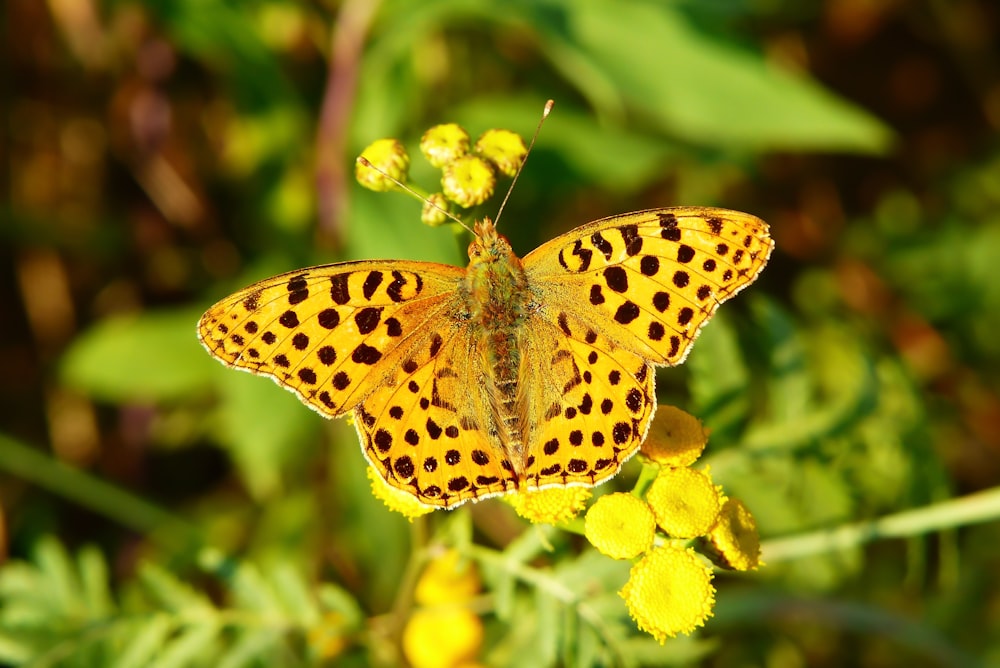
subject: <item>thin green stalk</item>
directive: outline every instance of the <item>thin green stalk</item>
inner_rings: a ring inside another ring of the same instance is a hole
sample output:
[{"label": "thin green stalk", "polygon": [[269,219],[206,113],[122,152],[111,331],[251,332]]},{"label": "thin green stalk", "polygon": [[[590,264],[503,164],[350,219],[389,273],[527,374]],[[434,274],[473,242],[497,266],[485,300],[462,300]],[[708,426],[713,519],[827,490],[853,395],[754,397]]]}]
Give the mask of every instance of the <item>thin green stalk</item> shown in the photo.
[{"label": "thin green stalk", "polygon": [[187,521],[131,493],[81,470],[68,465],[35,448],[0,433],[0,469],[74,502],[140,533],[173,545],[202,542],[198,529]]},{"label": "thin green stalk", "polygon": [[821,553],[826,553],[860,545],[878,539],[906,537],[977,523],[1000,519],[1000,486],[974,494],[890,515],[874,520],[841,526],[835,529],[816,531],[796,536],[766,541],[762,545],[762,558],[765,563],[771,564]]}]

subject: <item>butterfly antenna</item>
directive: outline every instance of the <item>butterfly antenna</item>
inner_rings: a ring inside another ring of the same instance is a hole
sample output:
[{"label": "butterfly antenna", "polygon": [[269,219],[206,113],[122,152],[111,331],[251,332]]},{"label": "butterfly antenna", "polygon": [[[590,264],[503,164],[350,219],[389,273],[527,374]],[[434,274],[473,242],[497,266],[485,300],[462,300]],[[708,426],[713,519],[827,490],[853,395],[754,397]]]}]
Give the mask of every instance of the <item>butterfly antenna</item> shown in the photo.
[{"label": "butterfly antenna", "polygon": [[438,205],[433,201],[418,193],[408,186],[387,173],[377,166],[373,164],[363,156],[359,156],[356,161],[365,167],[373,169],[385,178],[393,183],[402,190],[424,203],[436,209],[471,233],[475,234],[473,230],[464,222],[452,213]]},{"label": "butterfly antenna", "polygon": [[554,101],[550,99],[546,103],[544,107],[541,119],[539,121],[535,131],[527,148],[525,156],[514,175],[512,181],[496,215],[494,224],[498,225],[500,218],[515,185],[539,134],[542,125],[554,106]]}]

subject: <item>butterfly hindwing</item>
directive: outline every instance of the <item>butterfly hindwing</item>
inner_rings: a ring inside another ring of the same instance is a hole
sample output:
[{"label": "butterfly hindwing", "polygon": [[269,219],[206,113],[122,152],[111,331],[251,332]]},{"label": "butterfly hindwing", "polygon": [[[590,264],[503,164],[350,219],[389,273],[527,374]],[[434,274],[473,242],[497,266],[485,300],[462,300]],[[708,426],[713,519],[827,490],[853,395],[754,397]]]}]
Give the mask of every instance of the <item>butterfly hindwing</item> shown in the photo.
[{"label": "butterfly hindwing", "polygon": [[427,505],[450,507],[468,500],[484,498],[515,489],[518,483],[498,436],[486,383],[487,372],[482,363],[485,356],[479,348],[483,342],[469,336],[467,326],[453,322],[448,326],[433,330],[426,342],[401,361],[399,375],[390,383],[381,384],[355,411],[355,423],[366,457],[387,483],[414,496]]},{"label": "butterfly hindwing", "polygon": [[525,346],[527,365],[524,387],[530,398],[525,403],[530,407],[530,454],[526,461],[525,484],[529,489],[571,485],[593,486],[615,475],[643,441],[656,404],[653,369],[643,358],[612,343],[587,323],[561,313],[553,323],[532,318],[527,324],[532,342]]}]

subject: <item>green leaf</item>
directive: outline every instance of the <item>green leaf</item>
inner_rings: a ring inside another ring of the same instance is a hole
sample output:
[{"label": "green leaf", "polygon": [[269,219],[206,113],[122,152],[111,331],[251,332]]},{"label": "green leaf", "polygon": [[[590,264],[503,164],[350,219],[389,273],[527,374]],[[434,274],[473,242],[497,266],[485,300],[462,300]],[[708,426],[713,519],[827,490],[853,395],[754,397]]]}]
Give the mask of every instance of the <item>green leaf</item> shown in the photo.
[{"label": "green leaf", "polygon": [[181,668],[190,664],[193,659],[197,659],[203,663],[208,661],[217,654],[217,650],[212,646],[218,635],[219,629],[212,620],[204,619],[188,626],[161,651],[150,668]]},{"label": "green leaf", "polygon": [[561,603],[541,589],[536,589],[534,593],[534,613],[537,636],[534,645],[533,658],[541,665],[555,665],[559,650],[560,644],[564,639],[565,629],[563,613],[565,609]]},{"label": "green leaf", "polygon": [[156,603],[169,611],[177,613],[211,613],[215,609],[205,594],[180,581],[177,577],[162,567],[154,563],[146,562],[140,567],[139,577],[145,591],[151,595]]},{"label": "green leaf", "polygon": [[686,363],[691,373],[690,389],[695,408],[694,412],[717,432],[722,432],[732,439],[747,415],[750,407],[749,397],[750,373],[745,363],[736,333],[724,310],[715,315],[700,332],[698,339]]},{"label": "green leaf", "polygon": [[545,37],[540,43],[557,63],[566,61],[553,48],[573,53],[574,61],[561,68],[564,75],[571,79],[594,104],[607,106],[608,94],[595,90],[592,82],[606,90],[613,81],[617,94],[664,132],[685,140],[717,146],[766,149],[835,150],[877,153],[886,151],[893,135],[880,121],[807,79],[784,70],[754,52],[737,48],[716,36],[698,30],[681,14],[663,3],[598,1],[564,4],[560,20],[538,21]]},{"label": "green leaf", "polygon": [[83,601],[91,617],[106,617],[114,613],[115,607],[109,585],[109,575],[106,561],[103,555],[96,547],[86,546],[80,550],[77,558]]},{"label": "green leaf", "polygon": [[83,616],[85,608],[79,580],[66,549],[58,540],[51,536],[45,536],[36,545],[34,558],[41,576],[39,584],[43,587],[48,599],[48,608],[54,616],[63,618]]},{"label": "green leaf", "polygon": [[140,315],[114,317],[96,325],[75,339],[61,360],[61,377],[66,384],[101,399],[119,403],[174,401],[188,398],[202,391],[210,381],[213,363],[199,344],[195,329],[201,310],[184,309],[177,311],[148,312]]},{"label": "green leaf", "polygon": [[306,582],[302,572],[288,562],[279,562],[267,570],[267,575],[274,591],[281,604],[280,608],[297,621],[299,625],[305,628],[317,624],[320,619],[320,613],[315,596],[311,594],[310,589],[311,585]]},{"label": "green leaf", "polygon": [[269,651],[273,651],[281,647],[284,637],[282,632],[271,629],[247,629],[242,631],[237,639],[230,646],[226,648],[224,656],[215,668],[237,668],[248,665],[279,665],[275,662],[267,661],[266,656]]},{"label": "green leaf", "polygon": [[168,637],[174,628],[174,621],[168,614],[155,614],[142,619],[134,624],[128,641],[120,651],[112,668],[142,668],[149,665],[151,660],[165,643]]},{"label": "green leaf", "polygon": [[[599,123],[592,113],[581,113],[569,105],[557,105],[556,110],[547,121],[538,139],[537,149],[554,150],[581,181],[624,194],[637,190],[661,176],[666,162],[680,153],[677,146],[663,138],[654,137]],[[482,97],[458,108],[454,114],[457,121],[472,132],[474,128],[506,127],[530,138],[540,118],[544,101],[537,97],[510,96],[502,98]],[[528,187],[522,179],[517,187]]]},{"label": "green leaf", "polygon": [[322,418],[308,408],[292,393],[279,387],[269,379],[218,366],[215,380],[222,398],[217,413],[217,432],[219,440],[226,445],[245,483],[255,498],[263,499],[280,491],[283,474],[290,464],[301,461],[317,444]]},{"label": "green leaf", "polygon": [[264,579],[256,566],[242,560],[237,566],[235,574],[231,582],[234,603],[237,607],[266,615],[278,613],[278,601],[272,588]]}]

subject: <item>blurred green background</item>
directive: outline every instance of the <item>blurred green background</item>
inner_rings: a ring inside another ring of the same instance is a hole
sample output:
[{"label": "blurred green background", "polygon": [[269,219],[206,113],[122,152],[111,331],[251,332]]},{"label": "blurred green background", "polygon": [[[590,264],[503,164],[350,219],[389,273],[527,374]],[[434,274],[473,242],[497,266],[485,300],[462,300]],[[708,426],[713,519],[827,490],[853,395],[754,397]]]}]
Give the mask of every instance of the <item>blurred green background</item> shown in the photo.
[{"label": "blurred green background", "polygon": [[[659,371],[659,401],[693,412],[713,429],[706,460],[718,482],[751,507],[765,541],[815,534],[915,508],[934,507],[896,537],[776,555],[751,577],[719,577],[716,614],[700,635],[658,647],[617,619],[619,644],[574,651],[573,611],[526,605],[517,619],[494,617],[487,596],[484,665],[579,665],[848,666],[1000,665],[1000,510],[997,503],[940,505],[1000,485],[1000,8],[990,0],[713,0],[371,1],[9,0],[4,5],[0,342],[0,664],[68,665],[164,665],[303,665],[323,661],[314,632],[334,614],[333,632],[353,639],[326,658],[328,665],[394,664],[371,630],[393,608],[415,545],[456,536],[501,551],[533,531],[495,500],[411,526],[371,497],[354,431],[344,421],[329,424],[268,381],[226,370],[198,346],[194,323],[210,303],[258,278],[312,264],[360,258],[407,258],[464,264],[464,237],[419,225],[419,203],[401,195],[364,192],[352,180],[354,155],[377,137],[398,137],[414,154],[413,179],[434,190],[434,172],[415,151],[421,133],[435,123],[460,122],[473,135],[497,126],[530,136],[548,97],[556,102],[500,224],[521,255],[560,232],[607,215],[656,206],[711,205],[749,211],[769,222],[778,248],[758,282],[716,315],[682,368]],[[551,535],[552,552],[532,554],[533,564],[577,584],[586,544]],[[216,621],[233,612],[225,631],[192,628],[190,610]],[[257,614],[281,623],[240,625]],[[621,571],[601,582],[613,596]],[[630,467],[610,487],[628,488]]]}]

